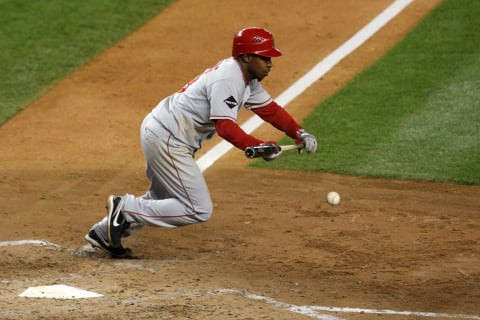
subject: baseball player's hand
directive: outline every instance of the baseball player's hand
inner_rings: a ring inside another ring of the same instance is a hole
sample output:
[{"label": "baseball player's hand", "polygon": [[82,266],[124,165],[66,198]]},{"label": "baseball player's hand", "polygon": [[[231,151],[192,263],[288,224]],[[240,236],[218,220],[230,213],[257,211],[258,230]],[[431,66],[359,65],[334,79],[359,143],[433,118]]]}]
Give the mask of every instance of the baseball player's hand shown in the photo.
[{"label": "baseball player's hand", "polygon": [[277,158],[282,152],[281,148],[276,142],[272,141],[268,141],[261,144],[261,146],[264,146],[273,147],[275,151],[272,153],[268,153],[263,156],[263,159],[266,161],[271,161]]},{"label": "baseball player's hand", "polygon": [[307,133],[304,129],[301,129],[297,131],[296,143],[303,143],[305,151],[308,153],[313,153],[316,151],[317,147],[317,141],[315,137],[311,134]]}]

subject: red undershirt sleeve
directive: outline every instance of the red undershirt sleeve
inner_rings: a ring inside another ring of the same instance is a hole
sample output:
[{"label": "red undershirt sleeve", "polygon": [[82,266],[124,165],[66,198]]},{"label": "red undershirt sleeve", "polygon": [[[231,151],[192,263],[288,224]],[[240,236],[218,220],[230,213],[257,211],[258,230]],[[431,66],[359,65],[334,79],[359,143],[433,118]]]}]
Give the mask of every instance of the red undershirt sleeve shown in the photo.
[{"label": "red undershirt sleeve", "polygon": [[232,144],[236,147],[244,151],[248,147],[255,146],[260,144],[264,142],[260,140],[250,135],[249,135],[238,126],[234,121],[226,119],[216,119],[214,121],[216,129],[218,135]]},{"label": "red undershirt sleeve", "polygon": [[259,108],[252,108],[251,110],[259,116],[265,121],[271,124],[276,128],[284,132],[292,138],[296,139],[296,134],[298,130],[303,128],[294,120],[290,114],[274,101],[273,101],[266,106]]}]

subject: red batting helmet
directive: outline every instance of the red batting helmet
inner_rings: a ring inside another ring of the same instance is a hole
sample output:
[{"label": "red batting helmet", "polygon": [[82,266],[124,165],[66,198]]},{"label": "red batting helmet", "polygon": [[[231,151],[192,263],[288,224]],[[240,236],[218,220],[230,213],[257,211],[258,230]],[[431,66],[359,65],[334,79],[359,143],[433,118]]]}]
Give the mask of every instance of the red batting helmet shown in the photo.
[{"label": "red batting helmet", "polygon": [[233,40],[232,56],[236,58],[242,54],[254,54],[267,57],[278,57],[282,55],[282,52],[275,48],[274,43],[274,38],[271,32],[265,29],[254,27],[250,27],[241,30],[236,34]]}]

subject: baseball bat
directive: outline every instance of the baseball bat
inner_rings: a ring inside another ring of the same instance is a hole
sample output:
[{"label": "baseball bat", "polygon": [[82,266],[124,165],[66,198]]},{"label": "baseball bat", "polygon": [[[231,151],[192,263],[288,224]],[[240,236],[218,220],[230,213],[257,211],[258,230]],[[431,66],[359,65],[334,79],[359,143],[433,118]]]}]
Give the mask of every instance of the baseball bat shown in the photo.
[{"label": "baseball bat", "polygon": [[[273,146],[256,146],[252,147],[247,147],[245,150],[245,156],[248,158],[253,158],[260,157],[277,152],[276,148]],[[282,152],[283,151],[300,149],[304,147],[305,146],[301,143],[302,144],[296,144],[279,146]]]},{"label": "baseball bat", "polygon": [[304,147],[304,144],[302,143],[298,144],[296,144],[280,146],[280,147],[282,151],[293,150],[300,149]]}]

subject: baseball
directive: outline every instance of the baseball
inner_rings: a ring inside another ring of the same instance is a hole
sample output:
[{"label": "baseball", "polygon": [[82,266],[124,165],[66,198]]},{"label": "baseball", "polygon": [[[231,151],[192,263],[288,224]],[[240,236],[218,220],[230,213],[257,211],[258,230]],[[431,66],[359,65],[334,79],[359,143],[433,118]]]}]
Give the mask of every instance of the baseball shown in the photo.
[{"label": "baseball", "polygon": [[336,192],[332,191],[327,194],[327,202],[332,205],[338,205],[340,202],[340,195]]}]

